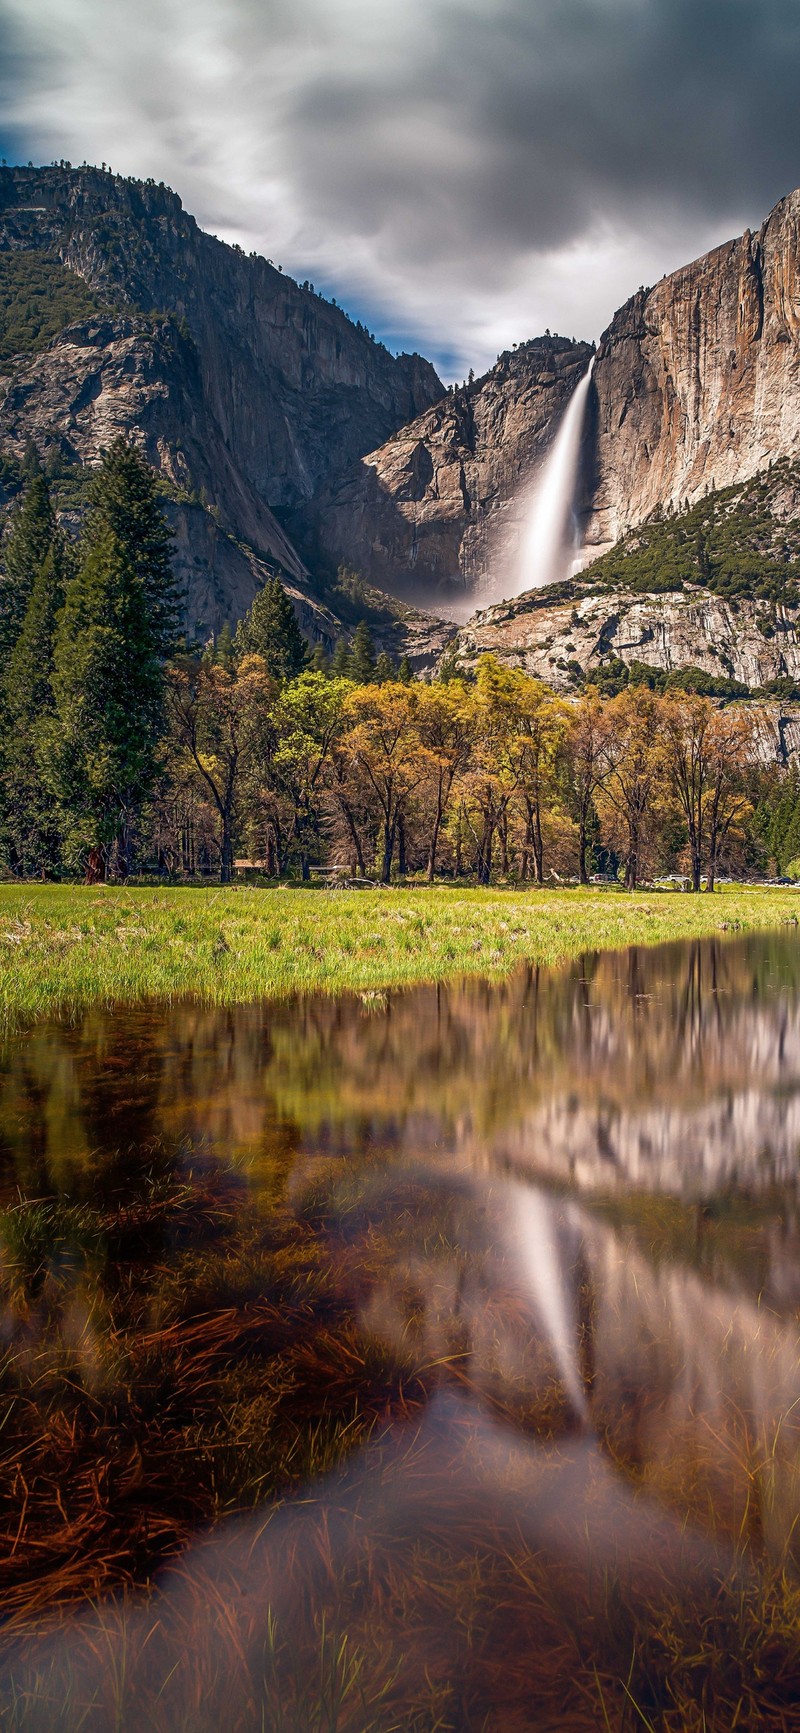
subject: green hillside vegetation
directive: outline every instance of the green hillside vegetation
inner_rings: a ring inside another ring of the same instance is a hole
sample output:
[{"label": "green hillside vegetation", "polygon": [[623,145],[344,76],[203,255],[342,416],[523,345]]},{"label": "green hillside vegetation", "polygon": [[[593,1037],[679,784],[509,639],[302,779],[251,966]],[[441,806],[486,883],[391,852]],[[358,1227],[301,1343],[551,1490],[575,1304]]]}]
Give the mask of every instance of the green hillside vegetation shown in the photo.
[{"label": "green hillside vegetation", "polygon": [[[592,685],[606,697],[614,697],[629,687],[643,687],[659,693],[677,690],[725,700],[744,699],[752,696],[751,689],[744,683],[726,676],[716,676],[701,668],[689,665],[669,671],[637,660],[626,663],[620,658],[612,657],[583,672],[578,685]],[[772,683],[792,690],[773,694],[762,689],[758,695],[794,698],[797,694],[795,682],[786,680]]]},{"label": "green hillside vegetation", "polygon": [[107,309],[99,298],[78,275],[65,267],[55,255],[39,252],[5,252],[0,255],[0,362],[6,362],[17,355],[31,353],[46,347],[52,338],[71,325]]},{"label": "green hillside vegetation", "polygon": [[742,596],[795,607],[800,603],[800,517],[778,515],[778,497],[790,490],[800,499],[800,466],[783,459],[745,484],[710,493],[695,505],[672,515],[657,513],[589,567],[583,577],[592,592],[622,587],[637,593],[662,593],[680,591],[687,585],[704,587],[729,601]]}]

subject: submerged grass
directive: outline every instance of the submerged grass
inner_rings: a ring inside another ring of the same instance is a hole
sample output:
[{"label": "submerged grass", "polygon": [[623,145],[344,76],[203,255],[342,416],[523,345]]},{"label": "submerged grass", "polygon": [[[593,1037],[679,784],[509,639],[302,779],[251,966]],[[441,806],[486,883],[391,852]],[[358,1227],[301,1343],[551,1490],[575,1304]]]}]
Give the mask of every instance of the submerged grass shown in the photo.
[{"label": "submerged grass", "polygon": [[8,885],[0,885],[0,1017],[30,1016],[91,1003],[195,995],[210,1002],[231,1003],[304,991],[375,991],[466,974],[501,976],[523,959],[545,966],[593,950],[706,937],[719,931],[752,930],[797,923],[798,899],[794,890],[730,887],[712,896],[653,891],[628,894],[595,890],[479,890],[451,887],[354,890],[145,888]]},{"label": "submerged grass", "polygon": [[[0,1600],[6,1627],[0,1654],[0,1721],[18,1733],[145,1726],[161,1733],[507,1733],[632,1733],[643,1726],[657,1733],[790,1733],[800,1692],[800,1598],[789,1533],[769,1567],[731,1500],[720,1497],[700,1527],[722,1459],[741,1488],[751,1467],[735,1455],[742,1428],[733,1412],[703,1451],[692,1428],[696,1490],[653,1457],[647,1477],[628,1443],[642,1435],[647,1413],[630,1416],[627,1368],[597,1397],[600,1449],[575,1426],[519,1280],[494,1231],[489,1202],[454,1186],[418,1192],[406,1181],[379,1193],[370,1167],[331,1157],[292,1198],[263,1211],[254,1197],[236,1192],[224,1168],[146,1177],[136,1193],[94,1205],[32,1197],[0,1210],[0,1301],[4,1301],[4,1422],[0,1439]],[[257,1517],[222,1527],[220,1546],[186,1548],[198,1528],[259,1505]],[[164,1597],[144,1594],[159,1563],[185,1554]],[[593,1315],[588,1268],[576,1301],[584,1335]],[[445,1431],[423,1421],[434,1393],[448,1403]]]},{"label": "submerged grass", "polygon": [[432,1382],[364,1336],[356,1324],[347,1292],[338,1291],[331,1253],[315,1231],[281,1206],[265,1217],[251,1201],[233,1198],[223,1172],[187,1178],[105,1208],[77,1207],[48,1198],[23,1200],[0,1210],[0,1408],[0,1608],[7,1627],[41,1612],[147,1581],[155,1566],[180,1550],[200,1524],[292,1491],[328,1473],[390,1420],[404,1420],[420,1409]]}]

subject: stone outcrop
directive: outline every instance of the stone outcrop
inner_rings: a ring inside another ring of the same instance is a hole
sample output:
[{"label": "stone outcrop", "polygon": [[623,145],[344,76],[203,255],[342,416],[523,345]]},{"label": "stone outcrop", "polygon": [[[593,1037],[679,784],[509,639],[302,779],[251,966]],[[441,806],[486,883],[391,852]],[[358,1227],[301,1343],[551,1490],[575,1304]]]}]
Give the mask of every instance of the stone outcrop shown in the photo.
[{"label": "stone outcrop", "polygon": [[188,625],[200,634],[244,613],[268,571],[278,568],[304,593],[314,619],[313,636],[328,638],[323,610],[317,608],[306,581],[305,567],[283,530],[256,490],[245,485],[222,438],[214,437],[204,405],[195,346],[173,324],[112,315],[63,332],[45,350],[17,359],[7,376],[0,422],[5,450],[21,453],[31,437],[45,456],[55,440],[60,455],[92,467],[117,435],[135,430],[171,492],[165,505],[175,533],[173,569],[188,598]]},{"label": "stone outcrop", "polygon": [[19,456],[31,437],[44,454],[54,448],[66,459],[91,464],[115,432],[135,432],[168,484],[179,523],[182,574],[189,582],[189,623],[216,626],[237,616],[253,597],[265,563],[292,578],[314,606],[307,553],[308,500],[329,478],[441,396],[444,390],[431,365],[418,356],[394,357],[336,307],[255,255],[250,257],[202,232],[171,190],[87,169],[0,169],[0,251],[43,251],[83,278],[109,312],[58,335],[46,349],[7,362],[0,383],[0,441],[6,451]]},{"label": "stone outcrop", "polygon": [[333,560],[344,558],[377,586],[433,607],[479,596],[512,558],[524,518],[527,490],[551,444],[565,406],[591,360],[592,347],[547,336],[504,354],[486,376],[463,388],[457,388],[321,492],[317,502],[319,539]]},{"label": "stone outcrop", "polygon": [[536,593],[479,612],[459,630],[455,643],[460,658],[467,663],[487,651],[543,679],[565,693],[574,692],[586,672],[609,660],[643,664],[669,673],[694,665],[714,676],[731,678],[753,689],[781,678],[800,682],[800,608],[739,599],[732,603],[699,587],[669,594],[637,595],[625,590],[583,594],[578,584],[571,591]]}]

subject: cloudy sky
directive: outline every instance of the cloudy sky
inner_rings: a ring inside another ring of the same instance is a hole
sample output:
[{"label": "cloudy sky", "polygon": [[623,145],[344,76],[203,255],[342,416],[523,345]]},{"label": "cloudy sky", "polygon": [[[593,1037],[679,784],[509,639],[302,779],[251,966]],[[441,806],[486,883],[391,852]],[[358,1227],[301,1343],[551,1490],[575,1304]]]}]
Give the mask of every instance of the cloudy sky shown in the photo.
[{"label": "cloudy sky", "polygon": [[0,0],[1,149],[11,161],[105,161],[119,172],[168,181],[206,229],[265,253],[300,278],[310,277],[396,347],[420,348],[450,377],[491,364],[500,349],[550,327],[567,335],[597,337],[616,306],[637,287],[762,218],[781,195],[800,183],[800,0]]}]

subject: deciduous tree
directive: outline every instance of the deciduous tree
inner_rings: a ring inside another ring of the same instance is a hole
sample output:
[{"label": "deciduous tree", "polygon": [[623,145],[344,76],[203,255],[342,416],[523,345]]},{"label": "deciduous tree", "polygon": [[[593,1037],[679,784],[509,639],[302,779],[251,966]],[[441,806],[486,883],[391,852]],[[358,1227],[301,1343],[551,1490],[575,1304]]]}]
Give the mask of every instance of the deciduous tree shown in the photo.
[{"label": "deciduous tree", "polygon": [[427,880],[433,882],[442,827],[448,808],[455,780],[467,763],[474,734],[474,710],[467,690],[461,681],[453,680],[445,684],[436,683],[419,689],[416,722],[420,742],[425,756],[426,778],[429,785],[429,838],[427,862]]},{"label": "deciduous tree", "polygon": [[265,731],[272,725],[270,712],[277,686],[261,656],[245,656],[237,667],[230,669],[216,662],[187,662],[170,668],[167,690],[169,720],[174,748],[189,763],[207,791],[217,814],[220,881],[227,884],[232,879],[234,855],[234,830],[240,786],[248,768],[265,757]]},{"label": "deciduous tree", "polygon": [[588,882],[587,858],[590,820],[597,794],[609,772],[609,764],[606,752],[607,725],[604,704],[596,688],[590,686],[581,695],[572,713],[566,741],[567,761],[578,831],[579,879],[582,885]]},{"label": "deciduous tree", "polygon": [[417,694],[415,688],[392,683],[381,687],[373,685],[352,689],[346,707],[349,726],[346,738],[346,747],[354,773],[374,798],[380,814],[381,844],[380,882],[389,883],[393,858],[403,804],[417,784],[424,769],[417,728]]},{"label": "deciduous tree", "polygon": [[596,794],[598,808],[607,839],[625,861],[625,888],[635,889],[664,813],[662,791],[665,779],[664,747],[659,722],[659,701],[647,687],[628,687],[606,705],[603,753],[605,772],[598,783]]}]

